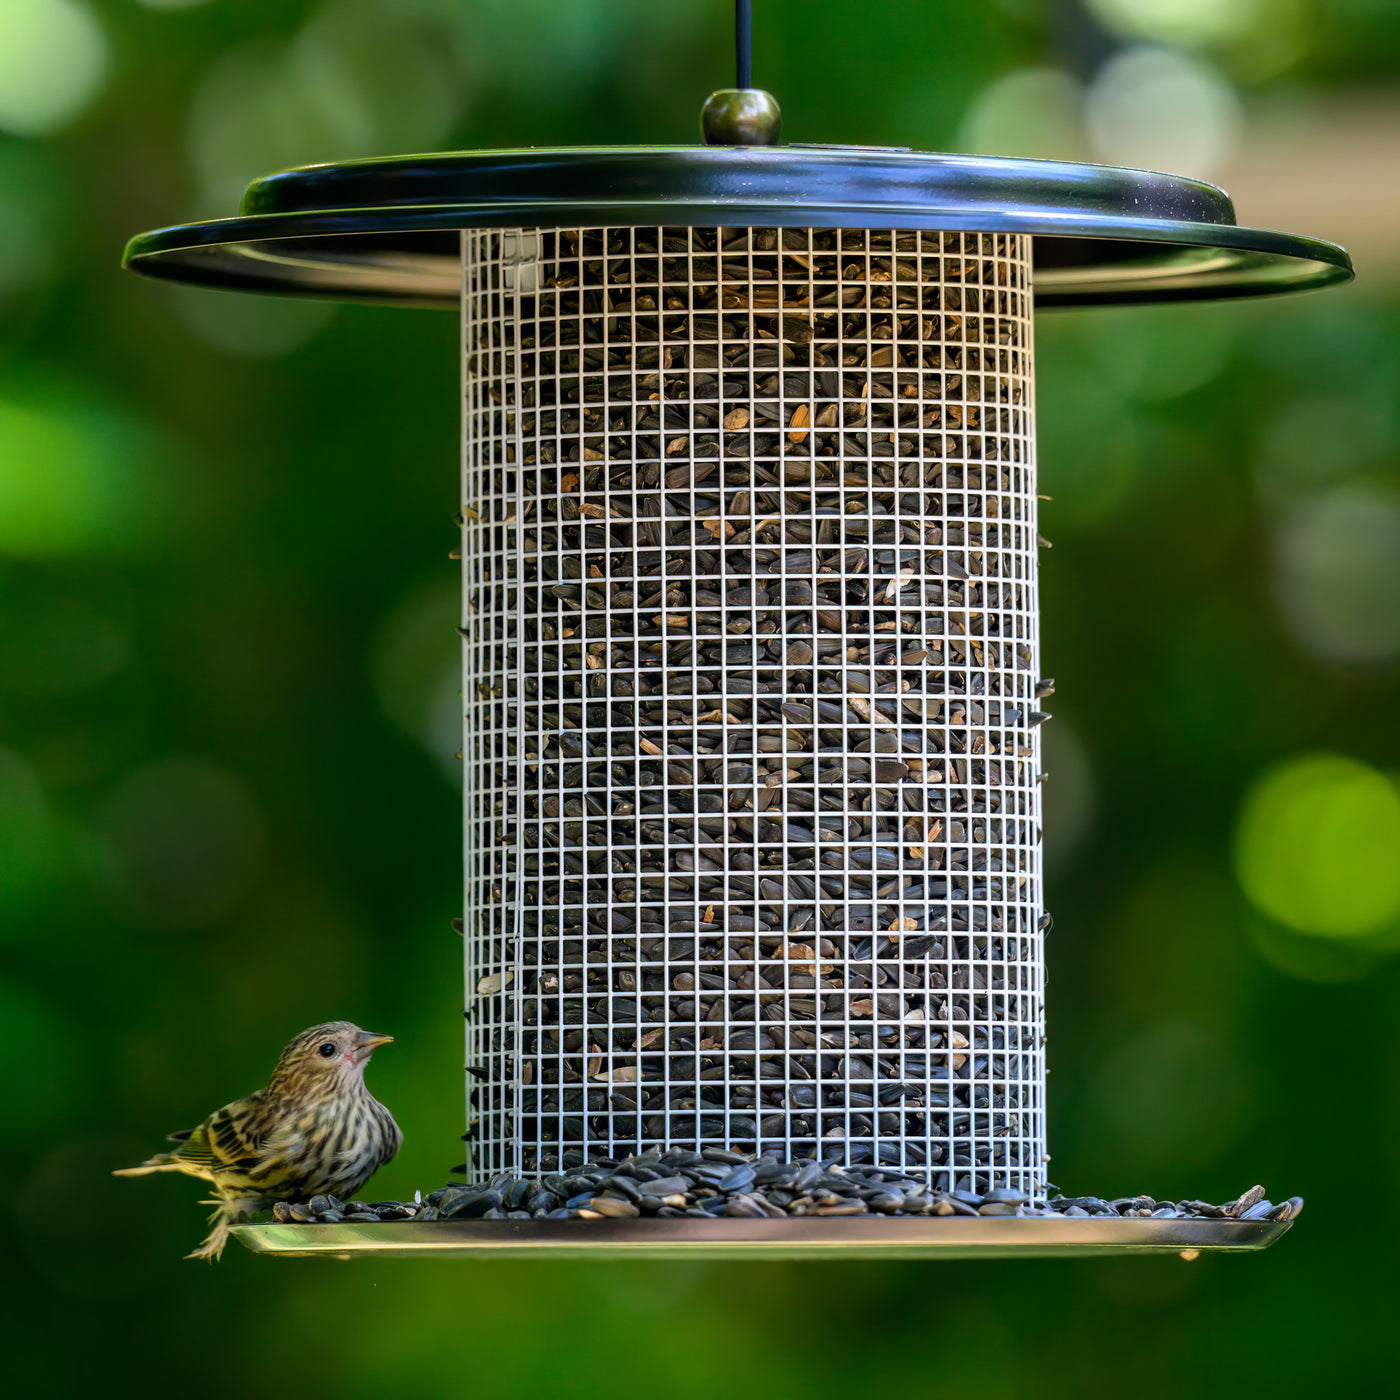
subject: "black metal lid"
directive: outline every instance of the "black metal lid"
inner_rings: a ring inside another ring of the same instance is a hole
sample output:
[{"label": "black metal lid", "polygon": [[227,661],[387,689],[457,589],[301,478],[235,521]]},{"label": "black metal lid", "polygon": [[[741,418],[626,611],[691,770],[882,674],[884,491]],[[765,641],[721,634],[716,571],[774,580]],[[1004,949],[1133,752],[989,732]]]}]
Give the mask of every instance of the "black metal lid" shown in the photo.
[{"label": "black metal lid", "polygon": [[467,228],[651,225],[804,226],[1016,232],[1034,235],[1036,301],[1039,307],[1220,299],[1319,287],[1351,279],[1351,262],[1343,248],[1319,240],[1237,226],[1230,198],[1216,186],[1182,177],[1097,165],[924,153],[884,148],[779,146],[557,148],[416,155],[311,166],[266,177],[248,186],[239,217],[156,230],[133,238],[123,264],[146,275],[208,286],[330,299],[421,306],[457,306],[460,292],[458,231]]}]

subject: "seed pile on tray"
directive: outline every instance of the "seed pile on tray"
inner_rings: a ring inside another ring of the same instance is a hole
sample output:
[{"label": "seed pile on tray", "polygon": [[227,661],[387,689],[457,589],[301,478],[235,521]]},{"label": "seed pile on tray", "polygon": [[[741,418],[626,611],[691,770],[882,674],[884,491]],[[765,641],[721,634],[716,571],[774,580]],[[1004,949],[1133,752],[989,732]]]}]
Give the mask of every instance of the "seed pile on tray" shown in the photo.
[{"label": "seed pile on tray", "polygon": [[331,1196],[315,1196],[306,1202],[277,1202],[273,1217],[285,1223],[476,1219],[625,1219],[643,1216],[705,1218],[841,1217],[862,1215],[921,1216],[1108,1217],[1174,1219],[1178,1218],[1289,1221],[1303,1208],[1302,1197],[1273,1204],[1259,1185],[1221,1206],[1199,1201],[1168,1202],[1145,1196],[1106,1199],[1042,1193],[1036,1196],[1008,1188],[974,1189],[966,1177],[950,1189],[896,1170],[808,1161],[787,1162],[713,1149],[698,1153],[673,1148],[665,1153],[655,1150],[625,1160],[597,1159],[583,1169],[532,1179],[504,1173],[469,1184],[451,1183],[412,1202],[344,1203]]},{"label": "seed pile on tray", "polygon": [[1038,676],[1028,240],[1016,235],[874,231],[647,228],[466,235],[467,437],[463,557],[466,570],[469,1016],[477,1161],[501,1171],[523,1141],[525,1171],[561,1172],[602,1151],[621,1155],[652,1143],[841,1157],[849,1166],[952,1167],[1028,1193],[1043,1181],[1043,914],[1039,869],[1039,701],[1052,687]]}]

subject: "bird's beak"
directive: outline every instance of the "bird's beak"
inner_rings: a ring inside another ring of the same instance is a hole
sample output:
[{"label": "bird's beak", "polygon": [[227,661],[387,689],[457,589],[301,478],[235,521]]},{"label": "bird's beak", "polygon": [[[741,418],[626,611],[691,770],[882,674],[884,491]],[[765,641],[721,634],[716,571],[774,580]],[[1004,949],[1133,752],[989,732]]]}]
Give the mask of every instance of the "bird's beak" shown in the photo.
[{"label": "bird's beak", "polygon": [[355,1049],[355,1057],[357,1061],[363,1061],[368,1059],[375,1049],[391,1042],[395,1039],[391,1036],[361,1031],[357,1033]]}]

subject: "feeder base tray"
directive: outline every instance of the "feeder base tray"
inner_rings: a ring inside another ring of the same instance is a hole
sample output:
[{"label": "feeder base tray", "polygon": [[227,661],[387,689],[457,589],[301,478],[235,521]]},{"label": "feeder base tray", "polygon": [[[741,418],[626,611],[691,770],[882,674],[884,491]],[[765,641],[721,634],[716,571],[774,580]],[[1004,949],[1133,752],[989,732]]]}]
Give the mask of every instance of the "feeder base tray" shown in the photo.
[{"label": "feeder base tray", "polygon": [[719,1258],[878,1258],[882,1259],[1040,1257],[1262,1250],[1270,1246],[1290,1228],[1290,1222],[1209,1219],[949,1217],[877,1218],[693,1219],[448,1221],[317,1224],[246,1224],[234,1228],[234,1235],[254,1253],[347,1259],[366,1257]]}]

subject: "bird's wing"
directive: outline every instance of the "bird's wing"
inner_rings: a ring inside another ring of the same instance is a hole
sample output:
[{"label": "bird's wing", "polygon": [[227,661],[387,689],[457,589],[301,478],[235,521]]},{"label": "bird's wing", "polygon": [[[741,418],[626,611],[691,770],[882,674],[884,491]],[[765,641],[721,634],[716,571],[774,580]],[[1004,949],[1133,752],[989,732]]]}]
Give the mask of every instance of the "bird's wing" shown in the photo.
[{"label": "bird's wing", "polygon": [[167,1135],[167,1141],[178,1142],[187,1142],[190,1138],[194,1130],[189,1129],[178,1130]]},{"label": "bird's wing", "polygon": [[259,1156],[263,1122],[263,1094],[259,1092],[220,1108],[186,1135],[181,1145],[170,1154],[172,1158],[207,1170],[212,1174],[243,1170]]}]

